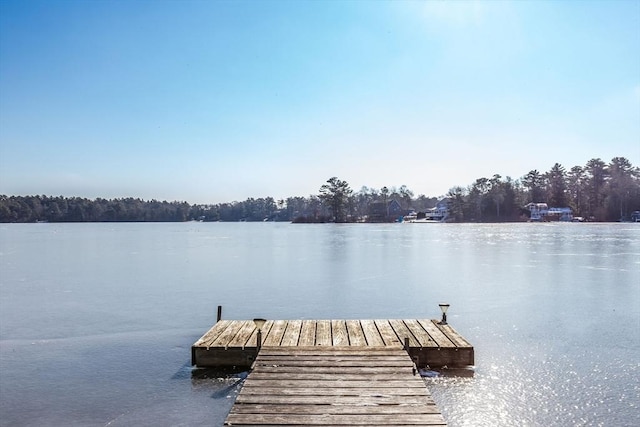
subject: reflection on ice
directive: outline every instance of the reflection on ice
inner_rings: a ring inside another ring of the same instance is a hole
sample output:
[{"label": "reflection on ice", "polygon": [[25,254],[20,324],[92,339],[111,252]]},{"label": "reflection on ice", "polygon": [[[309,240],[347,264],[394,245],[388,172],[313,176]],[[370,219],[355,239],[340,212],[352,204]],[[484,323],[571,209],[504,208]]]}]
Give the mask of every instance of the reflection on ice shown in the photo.
[{"label": "reflection on ice", "polygon": [[248,376],[249,372],[245,371],[240,371],[232,369],[225,369],[219,368],[215,369],[201,368],[193,368],[191,372],[192,387],[197,387],[208,386],[214,385],[215,389],[211,394],[211,398],[216,399],[231,399],[235,400],[245,380]]},{"label": "reflection on ice", "polygon": [[631,381],[621,387],[625,373],[638,371],[640,366],[634,366],[625,356],[604,365],[597,354],[590,354],[592,361],[579,365],[573,363],[573,355],[549,353],[542,361],[535,354],[513,358],[504,357],[485,361],[478,366],[473,377],[441,374],[424,379],[434,399],[450,425],[461,426],[554,425],[567,425],[570,418],[570,425],[629,425],[624,414],[611,411],[612,403],[622,404],[630,408],[638,406],[633,396],[637,398],[639,387]]}]

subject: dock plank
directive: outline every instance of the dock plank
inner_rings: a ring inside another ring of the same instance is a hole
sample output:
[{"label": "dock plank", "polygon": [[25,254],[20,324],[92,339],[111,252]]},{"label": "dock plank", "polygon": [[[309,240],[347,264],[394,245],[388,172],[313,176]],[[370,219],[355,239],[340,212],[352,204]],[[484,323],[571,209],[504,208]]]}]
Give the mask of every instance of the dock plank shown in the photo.
[{"label": "dock plank", "polygon": [[420,343],[416,339],[410,330],[408,329],[403,320],[395,319],[390,319],[389,322],[394,331],[396,335],[400,340],[400,342],[404,345],[405,338],[409,338],[409,345],[413,347],[420,347]]},{"label": "dock plank", "polygon": [[288,323],[281,342],[280,346],[297,346],[300,337],[300,333],[302,324],[302,320],[290,320]]},{"label": "dock plank", "polygon": [[[228,344],[228,347],[240,347],[244,348],[249,341],[249,339],[256,328],[256,327],[253,321],[245,321],[238,331],[238,332],[234,337]],[[255,345],[255,343],[252,344]]]},{"label": "dock plank", "polygon": [[[280,414],[284,413],[293,414],[314,414],[321,415],[325,414],[338,415],[345,415],[349,414],[356,415],[369,414],[371,411],[370,405],[348,405],[344,404],[338,405],[334,404],[318,405],[304,405],[272,404],[274,403],[264,404],[257,403],[248,405],[246,404],[235,406],[233,414],[250,414],[257,413],[266,414],[271,413]],[[417,414],[432,414],[439,413],[439,409],[434,405],[429,404],[425,405],[421,404],[405,404],[405,411]],[[375,409],[378,414],[397,414],[397,409],[391,405],[380,407]]]},{"label": "dock plank", "polygon": [[375,324],[386,346],[397,347],[402,347],[403,344],[395,333],[394,330],[391,326],[389,320],[375,320]]},{"label": "dock plank", "polygon": [[316,323],[316,346],[332,346],[332,341],[331,320],[318,320]]},{"label": "dock plank", "polygon": [[[307,362],[315,363],[319,361],[322,361],[335,363],[340,363],[344,361],[357,361],[361,359],[355,359],[345,358],[344,356],[322,355],[313,355],[306,353],[296,353],[296,363],[289,361],[287,365],[288,368],[297,368],[296,364],[303,362],[308,365],[311,364]],[[403,359],[397,358],[386,358],[383,356],[368,355],[364,354],[360,354],[360,357],[367,357],[369,362],[384,361],[400,361]],[[267,356],[260,359],[265,363],[267,363],[272,366],[279,367],[276,363],[280,360],[280,356]],[[313,366],[314,369],[323,370],[329,370],[333,368],[330,363],[325,368],[320,365]],[[385,366],[375,366],[376,369],[384,370]],[[360,367],[372,367],[368,364],[362,363]]]},{"label": "dock plank", "polygon": [[346,322],[343,320],[331,320],[332,338],[332,346],[349,346],[349,339],[346,326]]},{"label": "dock plank", "polygon": [[403,321],[406,326],[411,332],[417,340],[418,344],[421,348],[428,347],[436,347],[437,345],[435,341],[423,327],[418,320],[414,319],[409,319]]},{"label": "dock plank", "polygon": [[[323,373],[327,374],[336,373],[342,373],[346,374],[353,373],[384,374],[388,374],[392,375],[396,373],[395,367],[381,366],[374,366],[361,364],[360,366],[314,366],[310,367],[302,366],[297,366],[289,364],[282,366],[275,364],[270,364],[264,361],[265,366],[260,369],[267,372],[273,371],[293,373]],[[375,360],[371,360],[371,362],[375,362]]]},{"label": "dock plank", "polygon": [[194,345],[201,346],[210,346],[213,341],[228,327],[233,323],[230,321],[219,321],[202,336]]},{"label": "dock plank", "polygon": [[[243,387],[243,393],[246,395],[275,395],[314,396],[333,396],[337,395],[344,396],[372,396],[390,394],[401,396],[411,396],[415,394],[413,388],[400,387],[396,388],[388,387],[371,387],[366,389],[347,387],[317,388],[301,388],[295,387],[285,388],[281,388],[265,386],[257,387]],[[431,396],[427,396],[426,401],[426,405],[436,405]]]},{"label": "dock plank", "polygon": [[223,332],[220,334],[210,343],[209,347],[220,347],[227,348],[232,340],[238,333],[244,324],[244,321],[240,322],[230,322]]},{"label": "dock plank", "polygon": [[404,426],[408,425],[431,426],[446,426],[440,414],[414,414],[410,413],[398,414],[379,414],[373,422],[369,420],[371,415],[307,415],[285,414],[266,414],[262,415],[252,414],[235,414],[231,413],[228,418],[228,425],[232,425],[237,426],[242,425],[246,426],[251,425],[321,425],[328,426],[332,425],[339,426],[366,426],[370,427],[381,426]]},{"label": "dock plank", "polygon": [[396,395],[388,393],[383,393],[378,395],[358,396],[324,395],[326,396],[308,395],[304,396],[292,395],[281,395],[279,392],[274,395],[248,395],[238,396],[236,403],[240,405],[247,404],[271,404],[294,405],[347,405],[362,406],[385,405],[428,405],[428,400],[426,395],[415,394],[413,395]]},{"label": "dock plank", "polygon": [[451,348],[456,346],[447,336],[444,332],[437,327],[431,320],[418,320],[418,321],[432,338],[435,342],[437,347],[447,348]]},{"label": "dock plank", "polygon": [[318,355],[319,354],[333,355],[337,356],[342,355],[351,356],[357,352],[361,352],[364,354],[388,356],[389,354],[389,347],[355,347],[346,345],[348,346],[331,346],[326,348],[315,346],[298,346],[294,348],[280,348],[276,346],[267,347],[262,349],[260,354],[263,356],[280,354],[284,355],[288,355],[292,352],[296,352],[302,354]]},{"label": "dock plank", "polygon": [[285,332],[288,321],[284,320],[273,321],[273,324],[268,334],[262,339],[264,340],[262,344],[264,346],[279,346],[281,342]]},{"label": "dock plank", "polygon": [[384,347],[385,343],[377,328],[374,320],[361,320],[360,323],[362,327],[364,334],[366,338],[367,346],[380,347]]},{"label": "dock plank", "polygon": [[[247,347],[251,346],[253,347],[257,347],[257,333],[258,331],[257,327],[256,327],[249,338],[246,345]],[[264,324],[264,325],[261,332],[262,332],[262,337],[263,341],[268,334],[274,322],[270,320]]]},{"label": "dock plank", "polygon": [[[330,367],[339,362],[341,366],[349,367],[348,366],[354,367],[363,366],[362,362],[359,360],[350,361],[352,360],[328,360],[324,359],[318,360],[300,360],[298,357],[295,362],[290,362],[289,366],[312,367]],[[377,360],[378,366],[389,367],[406,367],[403,361],[391,360]],[[277,360],[272,363],[274,364],[278,364]]]},{"label": "dock plank", "polygon": [[472,347],[470,343],[459,334],[449,325],[441,325],[435,320],[430,321],[439,329],[458,347]]},{"label": "dock plank", "polygon": [[[348,381],[352,380],[354,381],[361,380],[364,378],[371,382],[382,381],[389,381],[394,379],[394,375],[397,375],[397,372],[393,374],[375,372],[366,372],[366,371],[347,373],[339,372],[328,372],[324,373],[312,372],[290,372],[286,370],[276,372],[272,371],[263,371],[255,373],[252,378],[253,381],[262,380],[270,380],[274,374],[281,374],[288,379],[293,380],[329,381],[342,380]],[[398,366],[388,365],[386,365],[395,368]]]},{"label": "dock plank", "polygon": [[298,346],[315,346],[316,328],[316,322],[311,320],[304,320],[302,323],[299,342],[298,341]]},{"label": "dock plank", "polygon": [[360,321],[356,320],[346,320],[346,325],[350,346],[356,346],[361,347],[367,345],[367,341],[362,328]]},{"label": "dock plank", "polygon": [[[255,384],[257,386],[264,386],[269,385],[275,387],[287,387],[320,388],[327,387],[332,388],[336,387],[367,388],[376,387],[387,388],[410,387],[422,388],[425,384],[419,384],[409,385],[405,382],[400,380],[378,381],[371,381],[364,379],[357,381],[335,381],[331,383],[312,381],[289,380],[284,379],[280,380],[272,380],[267,383]],[[245,384],[253,385],[253,380],[246,379]]]}]

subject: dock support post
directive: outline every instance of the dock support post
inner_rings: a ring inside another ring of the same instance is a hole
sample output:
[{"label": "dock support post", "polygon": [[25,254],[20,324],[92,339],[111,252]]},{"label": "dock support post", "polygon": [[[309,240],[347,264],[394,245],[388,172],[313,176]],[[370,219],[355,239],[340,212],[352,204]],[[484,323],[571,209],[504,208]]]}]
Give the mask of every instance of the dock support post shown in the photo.
[{"label": "dock support post", "polygon": [[408,337],[405,337],[404,340],[404,350],[408,352],[409,350],[409,345],[410,341]]},{"label": "dock support post", "polygon": [[262,342],[262,334],[261,330],[258,330],[257,333],[257,341],[256,346],[258,351],[260,351]]},{"label": "dock support post", "polygon": [[217,310],[217,319],[216,323],[220,321],[222,317],[222,306],[220,305],[218,305]]}]

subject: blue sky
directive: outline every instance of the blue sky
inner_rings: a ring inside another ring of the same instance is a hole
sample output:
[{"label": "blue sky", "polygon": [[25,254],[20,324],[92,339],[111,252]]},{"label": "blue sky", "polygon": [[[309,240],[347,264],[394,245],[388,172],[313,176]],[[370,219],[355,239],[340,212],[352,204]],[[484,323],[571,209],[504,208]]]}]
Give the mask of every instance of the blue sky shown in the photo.
[{"label": "blue sky", "polygon": [[557,161],[568,169],[597,157],[607,161],[621,155],[640,167],[640,1],[419,2],[351,1],[62,1],[2,0],[0,4],[0,194],[16,195],[39,194],[106,198],[121,197],[213,203],[268,196],[277,197],[316,195],[320,186],[333,175],[349,182],[352,188],[406,185],[417,194],[440,196],[456,185],[468,186],[477,178],[499,174],[517,179],[531,170],[548,171]]}]

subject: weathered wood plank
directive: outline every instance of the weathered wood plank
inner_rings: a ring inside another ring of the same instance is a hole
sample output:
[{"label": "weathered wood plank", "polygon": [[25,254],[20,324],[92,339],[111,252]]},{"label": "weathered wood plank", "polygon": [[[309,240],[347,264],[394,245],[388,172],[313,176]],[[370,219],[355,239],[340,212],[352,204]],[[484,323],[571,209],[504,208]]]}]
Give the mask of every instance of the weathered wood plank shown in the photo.
[{"label": "weathered wood plank", "polygon": [[280,345],[283,346],[297,346],[300,336],[300,332],[302,324],[302,320],[290,320],[288,323]]},{"label": "weathered wood plank", "polygon": [[396,335],[388,320],[375,320],[375,324],[386,346],[397,347],[401,347],[404,345]]},{"label": "weathered wood plank", "polygon": [[[260,372],[287,373],[323,373],[325,374],[338,373],[379,374],[387,374],[392,375],[398,372],[397,367],[390,367],[370,365],[357,366],[353,367],[345,366],[335,366],[325,367],[315,366],[311,367],[305,366],[300,366],[282,365],[275,363],[271,364],[267,363],[254,364],[256,367],[261,365]],[[412,369],[411,365],[402,369]]]},{"label": "weathered wood plank", "polygon": [[220,335],[229,327],[230,327],[233,322],[231,321],[221,321],[215,324],[198,342],[200,346],[206,347],[210,347],[212,342]]},{"label": "weathered wood plank", "polygon": [[424,387],[424,383],[408,383],[402,380],[386,381],[369,381],[365,378],[360,381],[315,381],[287,380],[285,376],[284,379],[276,380],[270,380],[266,382],[257,383],[261,380],[255,380],[248,378],[245,382],[245,386],[249,386],[262,387],[266,386],[283,388],[288,387],[311,388],[333,387],[344,388],[369,388],[373,387],[378,388],[382,388],[415,387],[420,388]]},{"label": "weathered wood plank", "polygon": [[[288,347],[284,348],[278,347],[265,347],[261,349],[260,354],[262,356],[282,355],[287,356],[291,354],[298,356],[306,355],[341,356],[380,355],[385,356],[394,355],[404,357],[404,353],[397,353],[397,350],[402,350],[402,347],[336,347],[332,346],[318,347],[304,347],[298,346],[296,347]],[[390,351],[396,351],[396,353],[390,353]]]},{"label": "weathered wood plank", "polygon": [[418,321],[421,326],[426,330],[435,342],[437,347],[448,348],[455,347],[455,344],[437,327],[434,324],[431,320],[424,320],[420,319]]},{"label": "weathered wood plank", "polygon": [[366,346],[367,344],[366,338],[363,332],[363,330],[358,320],[346,320],[346,327],[348,335],[350,345],[359,347]]},{"label": "weathered wood plank", "polygon": [[358,405],[363,406],[386,405],[427,405],[427,400],[426,396],[406,395],[402,396],[386,394],[382,394],[375,396],[342,396],[338,395],[332,396],[304,396],[282,395],[246,395],[240,394],[236,400],[236,404],[271,404],[294,405]]},{"label": "weathered wood plank", "polygon": [[395,319],[390,319],[389,322],[394,331],[396,335],[400,340],[400,342],[404,345],[405,338],[409,338],[409,345],[413,347],[419,347],[420,345],[409,329],[406,326],[403,320]]},{"label": "weathered wood plank", "polygon": [[[286,363],[307,362],[321,362],[326,361],[338,363],[352,361],[361,362],[368,365],[374,365],[380,361],[394,361],[400,363],[404,362],[409,367],[412,363],[403,348],[377,347],[379,348],[363,347],[346,347],[353,349],[353,354],[346,353],[342,349],[331,352],[335,347],[317,347],[320,351],[316,354],[306,350],[300,351],[301,347],[268,347],[269,350],[273,349],[273,352],[266,352],[267,348],[263,348],[255,362],[270,364],[279,359],[286,361]],[[283,354],[281,350],[285,350],[291,348],[291,355]],[[388,350],[396,351],[396,353],[389,353]]]},{"label": "weathered wood plank", "polygon": [[[300,373],[286,372],[282,372],[280,377],[285,377],[290,380],[302,380],[325,381],[342,380],[346,381],[367,379],[369,381],[388,381],[398,377],[396,376],[403,371],[396,372],[395,374],[387,372],[382,373],[372,372],[360,372],[342,373],[337,370],[329,373],[306,372]],[[252,380],[269,380],[273,378],[275,373],[274,371],[265,372],[261,371],[252,373]]]},{"label": "weathered wood plank", "polygon": [[[257,347],[257,334],[258,330],[256,327],[253,332],[249,338],[247,343],[246,346],[249,347]],[[269,335],[270,330],[272,327],[274,322],[270,320],[265,323],[265,324],[262,329],[262,339],[264,343],[265,337]]]},{"label": "weathered wood plank", "polygon": [[[414,387],[409,388],[403,387],[394,388],[390,387],[372,387],[367,389],[347,387],[317,388],[296,388],[292,387],[284,388],[271,387],[266,385],[254,387],[243,386],[242,391],[243,394],[262,395],[287,395],[306,396],[333,396],[337,395],[346,396],[372,396],[384,394],[390,394],[400,396],[409,396],[416,395],[417,392]],[[435,403],[429,394],[427,400],[427,405],[435,405]]]},{"label": "weathered wood plank", "polygon": [[244,323],[245,322],[230,322],[229,324],[221,334],[219,334],[217,338],[210,343],[210,347],[221,347],[226,348],[230,342],[240,330]]},{"label": "weathered wood plank", "polygon": [[[407,359],[402,355],[385,355],[384,353],[367,355],[366,350],[355,350],[359,353],[355,356],[341,353],[337,354],[333,354],[326,352],[315,354],[306,351],[301,353],[296,346],[291,350],[298,360],[318,360],[322,358],[325,360],[336,360],[336,361],[353,359],[357,360],[361,360],[363,356],[370,357],[372,361],[377,359],[384,360],[389,360],[396,359],[402,361]],[[261,349],[259,360],[271,361],[280,358],[286,358],[286,355],[275,353],[264,354],[263,352],[269,347]]]},{"label": "weathered wood plank", "polygon": [[255,425],[259,424],[264,425],[365,425],[369,426],[390,425],[409,425],[432,426],[443,426],[447,424],[443,422],[441,414],[394,414],[393,415],[383,414],[373,416],[369,415],[315,415],[275,414],[230,414],[227,420],[228,425]]},{"label": "weathered wood plank", "polygon": [[[372,410],[370,405],[355,404],[351,405],[344,404],[336,405],[330,404],[306,405],[270,404],[243,404],[235,405],[230,413],[237,414],[316,414],[320,415],[324,414],[355,415],[371,414]],[[413,404],[403,404],[402,406],[398,405],[382,405],[374,410],[378,414],[403,414],[409,412],[415,414],[432,414],[439,413],[438,409],[435,405]]]},{"label": "weathered wood plank", "polygon": [[437,345],[433,338],[432,338],[417,320],[413,319],[404,320],[404,323],[414,336],[418,343],[419,347],[423,348],[436,347]]},{"label": "weathered wood plank", "polygon": [[470,343],[459,334],[449,325],[440,325],[436,320],[432,320],[432,324],[433,324],[439,329],[458,347],[472,347]]},{"label": "weathered wood plank", "polygon": [[316,322],[311,320],[303,320],[302,324],[298,346],[315,346],[316,326]]},{"label": "weathered wood plank", "polygon": [[407,365],[405,361],[397,360],[383,360],[379,358],[372,360],[367,364],[360,360],[355,359],[351,360],[340,359],[326,360],[321,358],[314,359],[296,359],[296,361],[287,363],[279,359],[268,360],[262,359],[255,365],[265,366],[270,370],[280,370],[312,372],[329,372],[336,371],[345,372],[361,370],[365,368],[382,372],[389,372],[400,369],[411,369],[413,366]]},{"label": "weathered wood plank", "polygon": [[347,332],[346,323],[344,320],[331,320],[332,336],[332,346],[349,346],[349,340]]},{"label": "weathered wood plank", "polygon": [[[297,360],[289,362],[288,366],[315,367],[330,367],[335,365],[338,361],[330,361],[321,359],[319,360]],[[396,360],[381,360],[377,362],[378,366],[405,368],[410,368],[413,366],[407,366],[406,361]],[[359,360],[344,360],[340,362],[340,366],[349,366],[354,367],[363,366],[363,361]],[[280,361],[273,361],[273,364],[277,365],[283,363]]]},{"label": "weathered wood plank", "polygon": [[207,343],[213,341],[217,335],[224,330],[224,326],[219,322],[208,330],[204,335],[195,342],[193,346],[206,346]]},{"label": "weathered wood plank", "polygon": [[329,320],[318,320],[316,323],[316,346],[331,346],[332,342],[331,321]]},{"label": "weathered wood plank", "polygon": [[365,335],[368,346],[379,346],[381,347],[386,345],[378,330],[375,324],[375,320],[361,320],[360,323],[362,327],[364,335]]},{"label": "weathered wood plank", "polygon": [[253,321],[244,321],[238,332],[234,337],[228,344],[227,347],[245,347],[247,344],[255,346],[255,343],[249,343],[249,339],[256,327]]},{"label": "weathered wood plank", "polygon": [[278,320],[273,322],[273,324],[269,332],[266,336],[267,337],[263,336],[263,346],[279,346],[282,340],[288,321],[284,320]]}]

